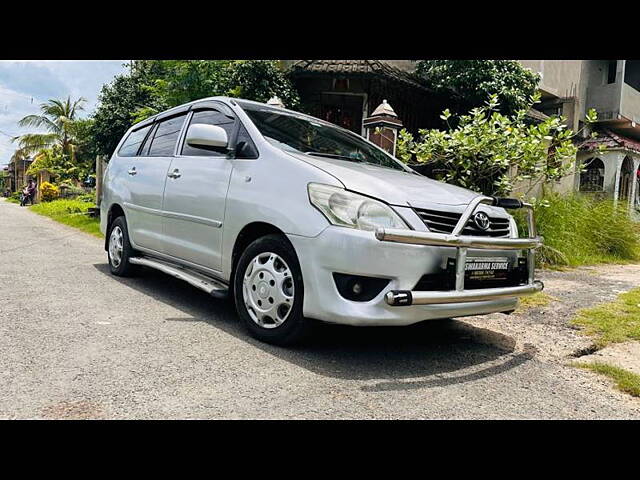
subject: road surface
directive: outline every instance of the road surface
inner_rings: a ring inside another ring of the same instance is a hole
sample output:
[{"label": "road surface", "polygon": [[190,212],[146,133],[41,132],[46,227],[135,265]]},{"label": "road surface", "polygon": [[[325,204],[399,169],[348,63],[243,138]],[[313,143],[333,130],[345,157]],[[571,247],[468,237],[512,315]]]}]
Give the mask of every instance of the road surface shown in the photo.
[{"label": "road surface", "polygon": [[123,279],[109,275],[103,241],[0,199],[0,418],[119,418],[344,419],[640,418],[640,401],[615,391],[607,380],[567,365],[551,348],[559,342],[547,336],[534,317],[496,315],[400,328],[361,328],[322,325],[311,343],[293,350],[266,345],[250,338],[240,325],[230,302],[216,300],[180,281],[149,269],[139,278]]}]

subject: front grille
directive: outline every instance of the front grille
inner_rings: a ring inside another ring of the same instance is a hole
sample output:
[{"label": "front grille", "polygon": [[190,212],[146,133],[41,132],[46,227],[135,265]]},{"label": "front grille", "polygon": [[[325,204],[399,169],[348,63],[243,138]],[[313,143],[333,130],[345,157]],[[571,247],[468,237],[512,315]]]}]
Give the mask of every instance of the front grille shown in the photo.
[{"label": "front grille", "polygon": [[[461,216],[461,213],[450,212],[425,209],[414,209],[430,231],[437,233],[451,233]],[[501,237],[509,237],[510,231],[509,219],[493,217],[489,216],[490,224],[488,230],[483,230],[477,227],[471,217],[462,232],[463,235]]]}]

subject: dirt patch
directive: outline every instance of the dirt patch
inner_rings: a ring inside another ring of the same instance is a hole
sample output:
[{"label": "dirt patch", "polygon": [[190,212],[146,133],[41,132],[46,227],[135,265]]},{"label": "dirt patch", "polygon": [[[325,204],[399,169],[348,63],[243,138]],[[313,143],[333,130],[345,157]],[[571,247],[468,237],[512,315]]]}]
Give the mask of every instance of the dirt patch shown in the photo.
[{"label": "dirt patch", "polygon": [[609,364],[632,372],[640,376],[640,343],[636,342],[627,342],[625,343],[615,344],[596,351],[590,355],[580,356],[580,363],[594,363],[596,362]]},{"label": "dirt patch", "polygon": [[72,402],[65,401],[49,406],[42,409],[42,416],[47,419],[97,419],[104,418],[105,416],[104,412],[100,406],[90,401],[83,400]]},{"label": "dirt patch", "polygon": [[525,310],[520,310],[511,315],[495,314],[464,319],[476,326],[495,330],[515,339],[518,345],[531,344],[537,348],[536,358],[542,360],[565,365],[568,360],[580,355],[581,359],[595,353],[593,338],[584,335],[581,328],[570,323],[578,310],[614,300],[620,292],[626,292],[640,284],[640,265],[630,264],[626,265],[607,265],[588,267],[583,267],[562,271],[542,270],[535,273],[545,284],[544,292],[554,297],[554,301],[546,305],[534,306]]}]

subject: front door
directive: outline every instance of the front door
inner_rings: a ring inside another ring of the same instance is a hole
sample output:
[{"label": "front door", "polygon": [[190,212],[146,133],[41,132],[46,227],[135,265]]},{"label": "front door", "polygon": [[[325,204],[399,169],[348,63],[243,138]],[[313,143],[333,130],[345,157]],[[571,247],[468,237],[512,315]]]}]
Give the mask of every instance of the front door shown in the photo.
[{"label": "front door", "polygon": [[[183,141],[183,145],[179,154],[173,160],[170,166],[165,191],[163,210],[164,236],[166,244],[165,250],[168,254],[191,263],[217,271],[221,271],[221,249],[226,197],[233,165],[233,161],[224,150],[212,148],[208,149],[188,145]],[[231,110],[221,104],[216,108],[211,107],[194,110],[189,120],[189,126],[195,124],[207,124],[220,126],[227,131],[228,139],[232,139],[236,121]]]}]

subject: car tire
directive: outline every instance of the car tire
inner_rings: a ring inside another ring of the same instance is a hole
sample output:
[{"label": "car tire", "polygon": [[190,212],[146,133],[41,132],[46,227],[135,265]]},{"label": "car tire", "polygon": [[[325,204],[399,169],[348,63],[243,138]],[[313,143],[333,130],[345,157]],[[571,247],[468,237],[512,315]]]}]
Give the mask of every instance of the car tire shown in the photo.
[{"label": "car tire", "polygon": [[108,234],[108,242],[107,247],[108,261],[111,273],[117,276],[126,277],[135,275],[138,271],[138,267],[129,263],[129,258],[136,256],[136,253],[130,244],[126,220],[124,216],[119,216],[111,223]]},{"label": "car tire", "polygon": [[312,321],[303,316],[304,285],[301,270],[297,256],[293,247],[285,236],[270,234],[253,241],[243,252],[235,269],[233,294],[236,308],[241,320],[252,336],[264,342],[283,346],[298,343],[309,337],[312,329]]}]

